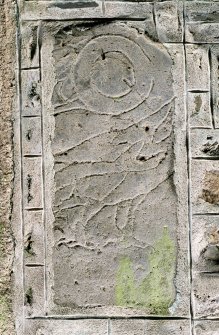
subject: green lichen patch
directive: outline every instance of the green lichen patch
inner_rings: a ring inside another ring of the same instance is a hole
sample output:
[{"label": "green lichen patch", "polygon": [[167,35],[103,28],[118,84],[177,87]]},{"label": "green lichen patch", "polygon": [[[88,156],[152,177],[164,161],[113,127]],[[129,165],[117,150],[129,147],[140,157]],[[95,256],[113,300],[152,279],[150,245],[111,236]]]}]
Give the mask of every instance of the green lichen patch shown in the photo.
[{"label": "green lichen patch", "polygon": [[168,313],[168,309],[174,301],[175,297],[175,293],[174,280],[176,268],[176,254],[175,245],[170,236],[167,227],[164,227],[162,236],[155,244],[153,250],[149,256],[149,262],[150,272],[138,285],[135,275],[132,261],[127,257],[121,258],[119,266],[116,281],[116,305],[128,307],[138,307],[145,308],[154,314],[167,315]]},{"label": "green lichen patch", "polygon": [[135,294],[136,294],[135,280],[134,276],[134,272],[132,268],[132,264],[131,260],[127,257],[124,257],[120,262],[119,269],[117,275],[116,296],[116,304],[122,306],[132,306],[135,302],[136,298]]}]

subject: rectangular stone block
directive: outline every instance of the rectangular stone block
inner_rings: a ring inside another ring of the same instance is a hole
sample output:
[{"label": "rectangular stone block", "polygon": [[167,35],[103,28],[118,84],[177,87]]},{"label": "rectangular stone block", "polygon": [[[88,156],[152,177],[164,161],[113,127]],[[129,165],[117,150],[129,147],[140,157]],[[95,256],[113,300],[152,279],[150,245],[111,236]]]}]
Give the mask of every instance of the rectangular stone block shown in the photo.
[{"label": "rectangular stone block", "polygon": [[109,1],[92,0],[90,1],[71,1],[64,3],[61,1],[54,2],[50,1],[25,1],[25,4],[22,8],[21,12],[21,16],[22,20],[26,21],[35,20],[45,20],[49,19],[58,20],[62,17],[62,20],[77,19],[98,19],[117,18],[119,19],[124,18],[139,19],[143,19],[147,16],[147,12],[151,5],[146,2],[127,2],[117,1],[119,2]]},{"label": "rectangular stone block", "polygon": [[190,322],[189,320],[153,320],[155,321],[149,320],[145,320],[146,325],[146,329],[145,334],[152,335],[187,335],[191,333],[191,329]]},{"label": "rectangular stone block", "polygon": [[44,305],[45,303],[45,296],[44,273],[44,267],[42,266],[38,266],[32,267],[26,266],[25,269],[25,286],[24,284],[25,291],[24,289],[25,294],[24,298],[25,302],[25,313],[26,317],[30,317],[41,316],[45,315]]},{"label": "rectangular stone block", "polygon": [[23,155],[26,156],[38,156],[42,154],[42,142],[41,121],[41,117],[23,117],[22,120],[22,143]]},{"label": "rectangular stone block", "polygon": [[35,69],[31,70],[23,70],[21,73],[21,78],[22,100],[22,116],[35,116],[35,115],[39,116],[41,113],[41,89],[40,78],[40,74],[38,69]]},{"label": "rectangular stone block", "polygon": [[187,87],[189,91],[210,91],[210,69],[209,60],[208,47],[201,45],[202,46],[196,45],[186,45],[186,56],[187,78]]},{"label": "rectangular stone block", "polygon": [[110,334],[113,335],[121,334],[124,335],[143,335],[145,334],[146,326],[145,320],[128,319],[126,320],[110,320]]},{"label": "rectangular stone block", "polygon": [[23,160],[23,187],[24,207],[27,208],[42,208],[43,204],[42,196],[43,192],[42,166],[42,160],[39,156],[39,158],[29,158],[25,157]]},{"label": "rectangular stone block", "polygon": [[219,206],[218,208],[219,200],[219,162],[211,160],[193,160],[191,164],[191,176],[192,206],[192,213],[200,213],[204,214],[213,213],[219,213]]},{"label": "rectangular stone block", "polygon": [[132,18],[130,19],[140,18],[144,19],[148,17],[148,13],[149,13],[151,9],[151,5],[150,3],[142,2],[139,3],[135,2],[128,2],[130,3],[123,2],[117,1],[119,2],[110,1],[106,1],[104,7],[104,11],[103,16],[111,18],[117,18],[115,17],[124,18]]},{"label": "rectangular stone block", "polygon": [[190,334],[190,324],[189,320],[158,320],[160,319],[154,320],[140,320],[131,319],[127,320],[111,320],[110,325],[110,335],[120,335],[118,334],[127,335],[170,335],[168,334],[175,335],[186,335]]},{"label": "rectangular stone block", "polygon": [[188,275],[189,271],[188,256],[188,245],[189,245],[187,229],[188,225],[186,218],[188,212],[187,183],[182,183],[181,180],[187,180],[187,159],[186,141],[185,137],[186,131],[185,106],[184,104],[185,100],[185,84],[184,86],[185,71],[184,62],[185,64],[183,45],[172,43],[165,43],[165,47],[167,47],[168,52],[174,61],[174,67],[172,68],[174,93],[176,92],[174,103],[175,107],[175,118],[174,122],[176,131],[174,140],[175,144],[175,161],[179,163],[175,165],[175,183],[176,191],[183,205],[179,205],[177,210],[178,224],[178,238],[177,242],[178,246],[177,251],[178,254],[177,259],[177,270],[175,280],[175,284],[179,289],[181,293],[177,298],[177,302],[172,306],[171,311],[172,315],[183,316],[188,317],[190,312],[188,307],[189,305],[189,279]]},{"label": "rectangular stone block", "polygon": [[191,129],[190,134],[191,151],[193,159],[194,158],[207,158],[211,160],[212,159],[218,159],[219,157],[219,130],[203,129]]},{"label": "rectangular stone block", "polygon": [[212,94],[212,102],[213,114],[215,126],[217,128],[219,128],[219,45],[213,45],[215,46],[211,46],[211,76],[212,82],[211,80]]},{"label": "rectangular stone block", "polygon": [[186,1],[186,7],[185,11],[186,15],[185,17],[186,21],[186,42],[191,42],[191,43],[195,42],[202,43],[218,43],[219,18],[218,14],[219,12],[219,2],[205,1],[207,2],[193,1],[195,2]]},{"label": "rectangular stone block", "polygon": [[183,2],[167,1],[163,2],[155,2],[154,7],[155,5],[155,14],[156,26],[158,34],[159,41],[164,42],[182,42],[183,38]]},{"label": "rectangular stone block", "polygon": [[199,127],[212,128],[212,119],[210,101],[210,92],[204,92],[200,91],[198,92],[188,92],[187,99],[188,97],[188,110],[190,122],[190,127]]},{"label": "rectangular stone block", "polygon": [[25,264],[28,265],[34,264],[37,265],[44,265],[45,258],[44,245],[44,230],[43,213],[40,209],[40,211],[36,211],[32,210],[31,211],[25,210],[24,213],[24,254]]},{"label": "rectangular stone block", "polygon": [[86,335],[109,335],[108,330],[108,320],[83,319],[81,320],[48,320],[44,319],[38,320],[29,319],[29,320],[25,319],[25,335],[42,335],[40,334],[47,335],[77,335],[81,334]]},{"label": "rectangular stone block", "polygon": [[204,321],[195,321],[194,326],[194,335],[217,335],[218,333],[219,325],[219,321],[214,320],[210,320],[208,321],[202,320]]},{"label": "rectangular stone block", "polygon": [[219,277],[217,273],[208,273],[210,274],[202,273],[193,273],[193,280],[192,284],[193,290],[193,309],[195,318],[218,318],[219,314],[219,303],[218,305],[219,297],[218,287],[219,283]]},{"label": "rectangular stone block", "polygon": [[[124,22],[95,23],[87,21],[66,24],[53,34],[50,25],[48,40],[46,31],[42,55],[42,66],[44,113],[44,121],[48,125],[45,134],[46,213],[50,236],[48,246],[49,264],[49,307],[52,314],[107,315],[188,315],[189,305],[186,268],[187,260],[187,170],[185,136],[186,123],[184,110],[184,68],[183,47],[178,45],[163,45],[152,40],[141,32],[146,22],[138,22],[138,28],[132,21]],[[176,286],[183,294],[183,298],[177,297]],[[175,127],[173,131],[173,117]]]},{"label": "rectangular stone block", "polygon": [[25,1],[25,5],[23,7],[21,11],[21,16],[24,21],[32,20],[50,19],[59,20],[61,16],[61,18],[66,20],[71,19],[78,18],[101,18],[103,14],[102,7],[102,0],[91,0],[86,1],[82,1],[70,1],[66,2],[60,1]]},{"label": "rectangular stone block", "polygon": [[21,68],[24,69],[35,68],[39,67],[39,36],[40,32],[39,23],[37,22],[22,22],[21,25]]},{"label": "rectangular stone block", "polygon": [[193,270],[208,274],[215,274],[219,273],[219,262],[218,264],[219,256],[219,248],[218,250],[219,242],[219,217],[216,215],[206,216],[208,215],[199,215],[197,216],[193,216],[192,221],[192,239],[191,243],[192,249],[192,258]]}]

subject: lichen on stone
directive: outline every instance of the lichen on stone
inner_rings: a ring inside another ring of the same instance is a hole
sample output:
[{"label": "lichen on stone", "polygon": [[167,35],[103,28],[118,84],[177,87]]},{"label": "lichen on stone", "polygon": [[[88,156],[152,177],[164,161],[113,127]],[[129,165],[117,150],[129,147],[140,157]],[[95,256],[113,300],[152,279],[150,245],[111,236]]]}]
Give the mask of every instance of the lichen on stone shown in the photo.
[{"label": "lichen on stone", "polygon": [[161,315],[168,315],[168,308],[173,304],[175,297],[175,291],[174,280],[176,269],[176,256],[175,243],[171,238],[167,227],[164,227],[162,237],[156,241],[152,251],[149,256],[149,263],[150,271],[138,285],[137,283],[134,270],[133,263],[128,257],[121,258],[117,273],[115,294],[116,296],[116,305],[127,307],[142,307],[154,314]]}]

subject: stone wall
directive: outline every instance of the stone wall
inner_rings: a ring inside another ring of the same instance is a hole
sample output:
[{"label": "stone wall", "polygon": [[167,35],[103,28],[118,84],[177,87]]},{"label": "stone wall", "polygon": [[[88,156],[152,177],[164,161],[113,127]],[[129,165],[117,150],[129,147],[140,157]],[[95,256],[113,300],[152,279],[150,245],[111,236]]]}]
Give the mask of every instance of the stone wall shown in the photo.
[{"label": "stone wall", "polygon": [[[16,335],[214,335],[218,334],[219,298],[218,292],[219,228],[218,218],[219,190],[219,132],[218,117],[219,1],[128,1],[106,0],[36,1],[22,0],[16,6],[8,1],[1,4],[0,47],[1,140],[0,181],[1,186],[0,259],[0,333],[13,335],[14,326]],[[12,300],[14,312],[12,317]]]}]

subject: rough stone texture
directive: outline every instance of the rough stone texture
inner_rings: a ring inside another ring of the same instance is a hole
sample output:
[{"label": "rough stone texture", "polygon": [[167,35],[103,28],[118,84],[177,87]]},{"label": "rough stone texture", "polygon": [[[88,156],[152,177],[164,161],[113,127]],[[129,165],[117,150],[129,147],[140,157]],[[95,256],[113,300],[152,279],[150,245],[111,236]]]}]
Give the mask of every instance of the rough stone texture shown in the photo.
[{"label": "rough stone texture", "polygon": [[[191,44],[192,45],[186,45],[187,79],[187,87],[189,91],[209,91],[210,87],[210,70],[209,72],[210,67],[208,53],[208,46],[204,45],[199,46]],[[197,105],[197,109],[199,109],[198,107]]]},{"label": "rough stone texture", "polygon": [[219,166],[218,161],[193,160],[192,165],[192,195],[193,213],[218,213],[219,193],[218,184],[219,186],[219,176],[218,172]]},{"label": "rough stone texture", "polygon": [[191,149],[192,157],[195,158],[205,158],[214,159],[218,157],[219,155],[219,130],[203,129],[192,129],[190,134],[191,138]]},{"label": "rough stone texture", "polygon": [[[53,93],[53,104],[55,108],[55,133],[52,148],[54,157],[55,181],[56,188],[54,205],[55,245],[54,254],[55,298],[57,304],[84,306],[112,305],[141,308],[156,314],[166,313],[175,297],[173,282],[175,270],[175,246],[174,235],[177,224],[176,209],[176,196],[173,186],[173,142],[172,115],[174,110],[173,101],[172,79],[170,75],[171,59],[163,48],[146,39],[141,40],[134,30],[123,25],[107,25],[89,29],[89,22],[85,34],[83,26],[69,27],[68,38],[61,30],[57,35],[54,53],[57,83]],[[163,292],[154,286],[154,278],[163,283]],[[74,72],[74,81],[68,75]],[[88,291],[90,286],[94,287],[90,295]],[[157,231],[152,228],[156,221]],[[163,70],[162,81],[159,76]],[[142,63],[146,65],[142,71]],[[156,295],[151,293],[157,289]]]},{"label": "rough stone texture", "polygon": [[[42,28],[43,40],[41,53],[42,71],[43,134],[45,180],[46,270],[46,294],[48,298],[48,313],[54,314],[119,315],[138,315],[157,314],[188,315],[189,311],[187,248],[187,219],[186,158],[185,135],[184,99],[183,47],[169,44],[165,46],[151,40],[144,32],[145,22],[123,22],[99,24],[88,22],[66,23],[56,26],[44,24]],[[34,171],[36,164],[31,163],[37,158],[24,157],[24,171]],[[34,188],[39,193],[33,192],[35,197],[40,195],[42,178],[38,178]],[[25,177],[25,197],[28,190]],[[142,62],[146,66],[142,72]],[[179,256],[176,260],[176,247]]]},{"label": "rough stone texture", "polygon": [[193,92],[188,92],[188,107],[190,119],[190,123],[191,127],[202,127],[211,128],[212,126],[211,110],[210,103],[210,93],[208,92],[202,92],[200,91],[195,93]]},{"label": "rough stone texture", "polygon": [[60,335],[64,333],[68,335],[166,335],[217,334],[217,322],[199,322],[197,318],[210,319],[219,317],[218,274],[219,244],[218,217],[219,192],[218,73],[218,1],[123,1],[109,0],[33,1],[21,0],[18,32],[21,44],[18,81],[20,93],[19,107],[15,114],[14,131],[14,168],[15,172],[13,225],[16,243],[15,254],[15,303],[17,335]]},{"label": "rough stone texture", "polygon": [[12,154],[12,114],[15,91],[14,71],[15,61],[15,32],[14,9],[13,3],[10,1],[1,1],[0,4],[0,85],[0,168],[0,253],[0,333],[11,335],[13,334],[14,325],[12,313],[11,273],[13,257],[13,242],[10,225],[11,204],[13,173]]},{"label": "rough stone texture", "polygon": [[217,216],[210,216],[205,215],[201,216],[193,216],[192,239],[192,247],[193,271],[199,271],[203,273],[214,275],[216,276],[219,270],[219,266],[218,262],[219,256],[218,243],[219,245],[219,224]]},{"label": "rough stone texture", "polygon": [[81,334],[86,335],[109,335],[108,328],[109,330],[108,321],[106,320],[97,320],[90,319],[86,320],[27,320],[25,327],[25,335],[64,335],[62,334],[69,335],[77,335]]},{"label": "rough stone texture", "polygon": [[219,117],[218,113],[219,109],[219,74],[218,70],[219,64],[219,47],[216,43],[216,45],[211,46],[209,56],[210,54],[211,62],[211,71],[212,83],[211,81],[212,89],[212,113],[214,117],[215,123],[215,127],[218,128],[219,128]]},{"label": "rough stone texture", "polygon": [[194,273],[193,278],[193,305],[194,317],[199,318],[218,318],[219,314],[219,305],[218,282],[218,277],[217,273]]},{"label": "rough stone texture", "polygon": [[112,320],[110,324],[110,335],[120,335],[118,334],[126,335],[148,335],[146,334],[155,335],[188,335],[190,332],[190,324],[188,320],[154,320],[156,321],[148,320],[137,320],[131,319],[133,320]]},{"label": "rough stone texture", "polygon": [[197,335],[217,335],[218,333],[219,326],[219,322],[217,321],[197,321],[196,323],[195,321],[194,334]]},{"label": "rough stone texture", "polygon": [[186,41],[193,43],[194,42],[205,43],[205,42],[209,43],[213,43],[218,42],[218,33],[219,25],[218,21],[219,3],[210,1],[203,2],[197,1],[186,1],[186,25],[185,29],[186,35]]},{"label": "rough stone texture", "polygon": [[28,70],[22,71],[21,81],[22,93],[23,91],[22,100],[22,115],[29,116],[38,116],[41,114],[41,110],[40,85],[39,83],[40,79],[40,74],[38,69],[33,69],[35,70]]}]

